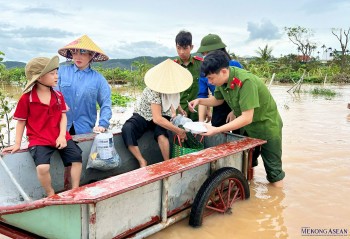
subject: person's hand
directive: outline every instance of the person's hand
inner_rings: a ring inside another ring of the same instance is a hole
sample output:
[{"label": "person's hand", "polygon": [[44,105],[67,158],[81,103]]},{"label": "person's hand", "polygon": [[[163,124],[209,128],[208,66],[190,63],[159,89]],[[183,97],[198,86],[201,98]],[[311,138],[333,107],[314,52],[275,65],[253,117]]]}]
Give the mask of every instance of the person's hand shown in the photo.
[{"label": "person's hand", "polygon": [[203,125],[207,128],[207,132],[203,133],[202,133],[199,135],[206,136],[211,136],[216,134],[219,133],[218,128],[213,126],[210,124],[207,123]]},{"label": "person's hand", "polygon": [[179,113],[184,116],[187,117],[187,112],[185,110],[184,111],[180,105],[178,108]]},{"label": "person's hand", "polygon": [[67,146],[67,142],[65,136],[61,136],[61,134],[56,140],[56,148],[58,149],[62,149],[66,147]]},{"label": "person's hand", "polygon": [[100,132],[102,133],[106,131],[106,129],[104,127],[100,126],[96,126],[93,128],[93,132],[97,133]]},{"label": "person's hand", "polygon": [[179,130],[177,134],[180,138],[181,142],[182,142],[187,139],[186,130],[179,128]]},{"label": "person's hand", "polygon": [[188,107],[191,112],[197,112],[195,109],[195,108],[199,103],[199,99],[194,99],[196,100],[193,100],[189,102],[188,103]]},{"label": "person's hand", "polygon": [[232,110],[227,116],[226,121],[226,123],[233,121],[236,117],[233,112]]},{"label": "person's hand", "polygon": [[20,148],[20,144],[14,144],[14,145],[7,147],[2,150],[2,152],[9,152],[13,153],[17,152]]}]

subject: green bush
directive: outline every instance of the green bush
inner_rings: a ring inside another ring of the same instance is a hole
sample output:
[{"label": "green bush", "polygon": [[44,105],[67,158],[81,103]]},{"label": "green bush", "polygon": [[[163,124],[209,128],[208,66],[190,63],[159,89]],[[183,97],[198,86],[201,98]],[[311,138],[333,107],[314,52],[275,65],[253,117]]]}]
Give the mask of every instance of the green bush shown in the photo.
[{"label": "green bush", "polygon": [[127,102],[128,103],[135,100],[134,98],[126,96],[124,96],[116,92],[113,92],[111,96],[112,104],[112,105],[116,106],[120,106],[125,107],[127,106]]}]

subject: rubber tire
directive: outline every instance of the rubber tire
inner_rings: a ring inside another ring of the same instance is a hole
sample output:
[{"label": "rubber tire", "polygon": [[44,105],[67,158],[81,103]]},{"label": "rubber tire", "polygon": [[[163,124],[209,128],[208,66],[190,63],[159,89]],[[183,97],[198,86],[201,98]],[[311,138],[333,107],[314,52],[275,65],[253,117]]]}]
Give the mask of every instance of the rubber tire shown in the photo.
[{"label": "rubber tire", "polygon": [[234,178],[238,180],[241,184],[243,189],[242,195],[244,199],[248,199],[250,197],[250,193],[249,186],[248,182],[242,173],[238,170],[234,168],[230,167],[223,167],[214,172],[203,184],[196,195],[196,196],[192,205],[191,211],[189,219],[189,225],[193,227],[199,227],[202,225],[203,217],[204,212],[210,196],[215,189],[225,180],[229,178]]}]

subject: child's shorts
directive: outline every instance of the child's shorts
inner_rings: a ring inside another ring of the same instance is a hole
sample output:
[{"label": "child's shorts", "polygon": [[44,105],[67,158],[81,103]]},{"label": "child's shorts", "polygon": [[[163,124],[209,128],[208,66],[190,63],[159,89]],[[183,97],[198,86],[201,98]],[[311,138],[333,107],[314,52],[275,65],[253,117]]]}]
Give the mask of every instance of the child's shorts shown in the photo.
[{"label": "child's shorts", "polygon": [[50,159],[55,150],[58,150],[62,160],[65,167],[71,166],[73,162],[82,162],[82,151],[78,145],[72,140],[68,140],[67,142],[67,146],[66,147],[62,149],[58,149],[54,147],[48,146],[43,146],[39,145],[30,147],[29,151],[34,160],[36,166],[43,164],[50,164]]}]

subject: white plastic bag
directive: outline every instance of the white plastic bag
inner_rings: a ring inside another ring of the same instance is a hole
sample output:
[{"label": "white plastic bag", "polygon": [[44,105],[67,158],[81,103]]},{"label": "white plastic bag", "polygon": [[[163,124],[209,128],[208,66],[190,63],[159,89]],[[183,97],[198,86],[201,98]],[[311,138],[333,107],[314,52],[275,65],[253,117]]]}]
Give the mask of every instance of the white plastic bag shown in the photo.
[{"label": "white plastic bag", "polygon": [[189,118],[187,118],[187,117],[180,114],[179,114],[172,119],[172,123],[177,126],[182,125],[183,125],[187,122],[191,122],[193,121]]},{"label": "white plastic bag", "polygon": [[116,151],[113,140],[113,134],[108,132],[104,132],[106,133],[99,133],[95,138],[93,142],[88,160],[87,166],[87,170],[88,168],[92,168],[100,170],[105,171],[117,168],[121,165],[121,160],[119,155]]}]

